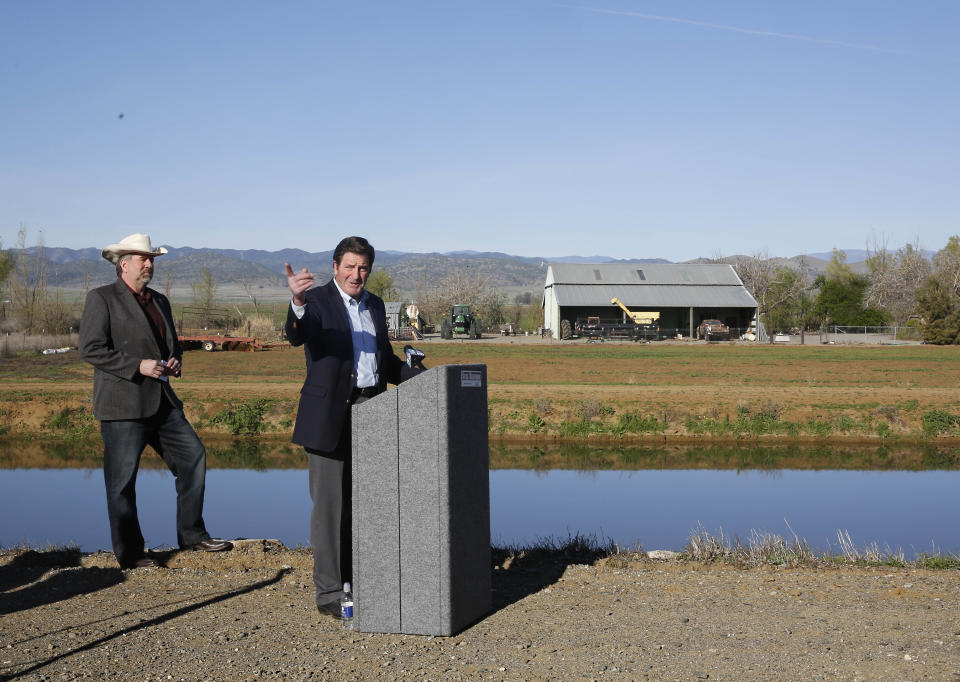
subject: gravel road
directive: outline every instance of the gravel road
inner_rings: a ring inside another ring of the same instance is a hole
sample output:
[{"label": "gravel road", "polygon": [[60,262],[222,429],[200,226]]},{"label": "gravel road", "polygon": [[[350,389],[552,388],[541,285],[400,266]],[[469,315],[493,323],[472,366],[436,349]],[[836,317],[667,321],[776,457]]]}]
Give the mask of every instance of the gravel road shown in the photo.
[{"label": "gravel road", "polygon": [[502,558],[493,568],[493,612],[453,638],[372,634],[344,631],[336,620],[320,620],[312,602],[310,551],[286,548],[273,541],[242,541],[234,551],[217,555],[168,551],[162,568],[121,571],[108,553],[0,551],[0,679],[59,680],[86,678],[113,680],[383,679],[446,680],[816,680],[960,680],[960,572],[896,568],[736,568],[724,565],[616,557],[593,560],[556,554]]}]

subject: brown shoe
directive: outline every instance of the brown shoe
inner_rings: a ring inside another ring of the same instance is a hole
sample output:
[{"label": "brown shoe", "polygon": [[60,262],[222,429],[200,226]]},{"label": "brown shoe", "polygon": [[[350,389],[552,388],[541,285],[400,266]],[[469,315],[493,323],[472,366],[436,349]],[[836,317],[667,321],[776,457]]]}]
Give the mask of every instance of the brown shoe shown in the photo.
[{"label": "brown shoe", "polygon": [[159,567],[159,562],[151,556],[146,555],[130,565],[122,567],[128,569],[155,568]]},{"label": "brown shoe", "polygon": [[186,549],[197,550],[207,552],[218,552],[231,550],[233,546],[231,542],[223,540],[207,539],[185,548]]},{"label": "brown shoe", "polygon": [[341,620],[341,610],[338,602],[331,602],[326,604],[318,604],[317,607],[319,614],[323,618],[332,618],[336,620]]}]

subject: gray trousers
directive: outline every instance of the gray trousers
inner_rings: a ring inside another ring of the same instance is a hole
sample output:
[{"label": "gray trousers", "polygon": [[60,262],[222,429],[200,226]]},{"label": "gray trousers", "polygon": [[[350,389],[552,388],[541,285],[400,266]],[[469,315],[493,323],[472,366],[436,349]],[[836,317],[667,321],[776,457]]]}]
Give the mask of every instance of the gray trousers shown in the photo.
[{"label": "gray trousers", "polygon": [[309,483],[312,506],[310,525],[310,538],[314,559],[313,577],[316,593],[316,604],[323,605],[337,601],[342,595],[342,583],[352,581],[352,486],[350,454],[348,450],[342,458],[339,452],[329,453],[309,452]]},{"label": "gray trousers", "polygon": [[[343,595],[343,582],[352,582],[352,451],[351,422],[348,416],[335,451],[323,452],[307,448],[310,492],[312,503],[310,526],[310,539],[314,557],[313,577],[316,591],[316,604],[323,605],[335,602]],[[361,396],[354,399],[354,405],[363,402],[367,399]]]}]

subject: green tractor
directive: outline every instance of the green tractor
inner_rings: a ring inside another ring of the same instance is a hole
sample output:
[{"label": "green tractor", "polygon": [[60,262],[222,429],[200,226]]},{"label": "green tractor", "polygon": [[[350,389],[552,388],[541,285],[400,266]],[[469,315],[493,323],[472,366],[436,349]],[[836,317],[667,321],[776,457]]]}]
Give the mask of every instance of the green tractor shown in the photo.
[{"label": "green tractor", "polygon": [[468,338],[479,339],[481,335],[482,322],[480,318],[473,316],[470,311],[470,306],[465,304],[452,305],[451,313],[449,317],[444,317],[441,321],[441,337],[444,339],[452,339],[455,334],[467,335]]}]

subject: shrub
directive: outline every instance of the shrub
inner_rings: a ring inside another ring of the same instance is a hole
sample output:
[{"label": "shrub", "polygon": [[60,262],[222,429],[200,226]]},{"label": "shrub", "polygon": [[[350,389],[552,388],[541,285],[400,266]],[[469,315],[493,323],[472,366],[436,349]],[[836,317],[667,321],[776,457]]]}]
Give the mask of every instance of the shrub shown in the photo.
[{"label": "shrub", "polygon": [[829,436],[832,430],[832,426],[830,423],[818,421],[814,419],[809,419],[804,425],[804,430],[811,435],[824,437]]},{"label": "shrub", "polygon": [[52,416],[48,425],[49,429],[68,433],[72,435],[87,435],[92,434],[95,430],[96,425],[92,415],[88,411],[81,408],[64,408]]},{"label": "shrub", "polygon": [[844,415],[837,418],[835,422],[835,426],[838,431],[845,433],[854,430],[856,424],[854,420],[848,416]]},{"label": "shrub", "polygon": [[884,419],[888,424],[902,424],[902,421],[899,415],[900,408],[894,405],[880,405],[873,412],[873,416]]},{"label": "shrub", "polygon": [[933,409],[922,414],[921,417],[922,428],[924,433],[929,436],[935,436],[947,432],[953,431],[960,423],[960,418],[943,410],[937,409]]},{"label": "shrub", "polygon": [[666,429],[666,424],[651,416],[647,417],[632,412],[632,414],[621,414],[616,425],[613,427],[613,431],[620,437],[626,432],[633,433],[650,433],[661,432]]},{"label": "shrub", "polygon": [[599,403],[595,401],[580,401],[575,408],[575,415],[583,421],[589,421],[601,414],[601,407]]},{"label": "shrub", "polygon": [[956,569],[960,568],[960,558],[950,555],[921,555],[917,560],[918,565],[924,568],[935,570],[939,570]]},{"label": "shrub", "polygon": [[216,413],[210,420],[213,423],[225,425],[232,435],[253,435],[266,429],[263,421],[263,417],[271,401],[267,399],[258,399],[252,401],[241,403],[233,408],[225,408]]}]

